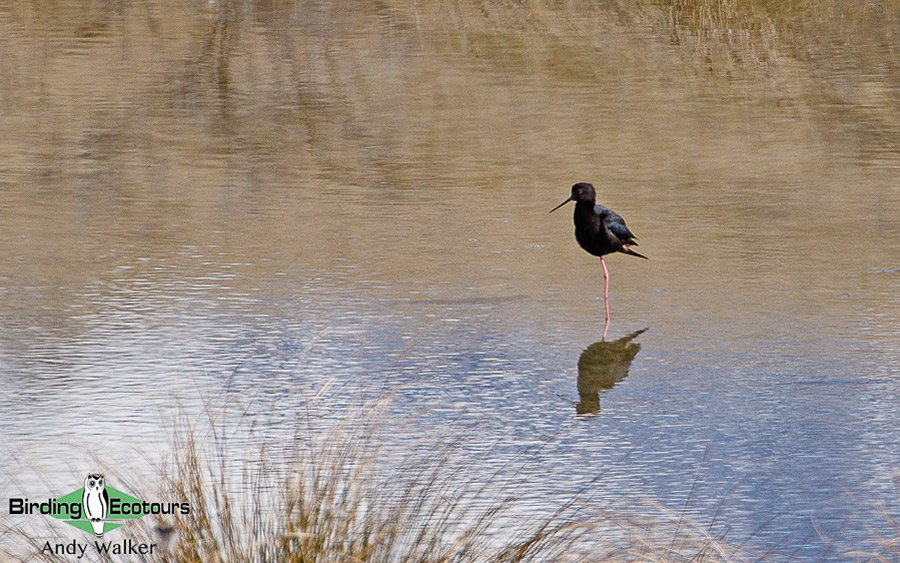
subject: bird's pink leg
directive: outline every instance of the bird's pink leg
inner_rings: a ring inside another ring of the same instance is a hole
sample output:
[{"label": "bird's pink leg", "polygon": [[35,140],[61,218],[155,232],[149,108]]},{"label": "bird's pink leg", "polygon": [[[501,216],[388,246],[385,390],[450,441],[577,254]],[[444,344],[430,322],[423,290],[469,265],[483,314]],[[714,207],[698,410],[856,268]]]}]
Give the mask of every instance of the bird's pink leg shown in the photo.
[{"label": "bird's pink leg", "polygon": [[605,340],[610,320],[608,298],[609,278],[609,274],[604,260],[601,255],[601,264],[603,269],[605,286],[604,295],[606,315],[606,319],[602,338]]}]

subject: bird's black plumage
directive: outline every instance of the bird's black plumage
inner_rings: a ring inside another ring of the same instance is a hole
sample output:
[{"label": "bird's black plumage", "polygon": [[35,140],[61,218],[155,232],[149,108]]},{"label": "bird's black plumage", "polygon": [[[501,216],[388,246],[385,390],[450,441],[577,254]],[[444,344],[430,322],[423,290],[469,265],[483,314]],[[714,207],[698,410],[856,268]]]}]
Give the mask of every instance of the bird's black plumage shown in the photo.
[{"label": "bird's black plumage", "polygon": [[620,252],[647,259],[629,247],[638,245],[636,238],[627,226],[624,219],[618,214],[602,205],[595,203],[596,195],[594,187],[590,183],[581,182],[573,185],[571,195],[568,199],[552,210],[554,211],[569,201],[576,201],[574,213],[575,235],[577,241],[584,250],[593,255],[600,256],[616,252]]},{"label": "bird's black plumage", "polygon": [[609,291],[609,276],[603,256],[610,253],[619,252],[647,259],[629,247],[637,245],[636,238],[620,215],[595,202],[596,196],[594,188],[590,183],[580,182],[572,186],[570,197],[552,209],[551,213],[571,201],[576,201],[574,214],[575,234],[577,242],[587,252],[600,258],[604,276],[604,301],[606,312],[606,322],[603,333],[603,339],[605,340],[610,320],[608,295]]}]

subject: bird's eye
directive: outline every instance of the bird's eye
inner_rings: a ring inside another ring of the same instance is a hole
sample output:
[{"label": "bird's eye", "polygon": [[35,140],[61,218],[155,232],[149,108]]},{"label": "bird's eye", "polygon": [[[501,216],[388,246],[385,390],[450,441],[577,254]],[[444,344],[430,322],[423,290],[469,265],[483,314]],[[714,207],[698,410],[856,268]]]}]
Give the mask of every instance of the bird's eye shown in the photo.
[{"label": "bird's eye", "polygon": [[95,483],[94,481],[90,481],[89,484],[90,487],[92,487],[96,484]]}]

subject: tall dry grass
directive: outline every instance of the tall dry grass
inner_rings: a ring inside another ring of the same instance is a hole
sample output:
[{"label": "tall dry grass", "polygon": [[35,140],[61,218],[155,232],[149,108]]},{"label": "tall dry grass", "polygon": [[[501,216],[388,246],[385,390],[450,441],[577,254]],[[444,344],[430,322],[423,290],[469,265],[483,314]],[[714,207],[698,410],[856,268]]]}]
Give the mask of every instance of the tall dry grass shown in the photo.
[{"label": "tall dry grass", "polygon": [[[594,500],[592,493],[604,485],[602,475],[552,513],[540,512],[525,500],[533,491],[502,476],[517,472],[517,466],[488,472],[460,453],[467,443],[464,436],[448,441],[445,436],[435,437],[434,446],[388,451],[386,401],[373,407],[347,411],[346,417],[326,427],[311,415],[299,417],[288,440],[280,430],[254,426],[247,412],[209,408],[198,424],[183,415],[173,427],[171,454],[163,464],[131,474],[104,467],[108,480],[145,501],[190,502],[190,515],[146,516],[109,533],[108,542],[129,538],[139,543],[158,544],[154,554],[128,559],[177,563],[204,562],[414,561],[419,562],[475,561],[598,561],[713,562],[782,559],[776,552],[758,556],[727,540],[727,527],[714,522],[698,522],[688,516],[690,501],[676,511],[655,502],[625,499],[614,507]],[[57,561],[57,557],[40,553],[45,541],[61,541],[60,524],[49,517],[29,518],[27,529],[10,522],[0,525],[0,561]],[[900,559],[900,527],[886,510],[885,515],[895,534],[873,533],[865,548],[842,554],[849,561],[895,561]],[[78,536],[83,544],[93,538]]]},{"label": "tall dry grass", "polygon": [[657,507],[652,517],[627,516],[591,505],[588,492],[558,508],[553,514],[535,518],[532,509],[521,500],[528,491],[511,489],[497,473],[487,478],[456,452],[466,443],[463,437],[442,445],[402,453],[385,451],[382,438],[383,403],[321,433],[309,429],[306,422],[299,424],[291,444],[256,443],[256,455],[236,459],[222,428],[210,427],[202,440],[196,428],[183,427],[176,433],[174,455],[158,497],[188,500],[194,508],[190,516],[145,523],[133,532],[143,541],[157,541],[162,528],[172,535],[171,547],[157,560],[174,562],[203,561],[548,561],[582,560],[733,561],[742,559],[734,548],[680,514],[667,514]]},{"label": "tall dry grass", "polygon": [[[385,452],[381,432],[382,406],[362,412],[324,431],[311,430],[306,420],[298,423],[292,440],[259,439],[266,432],[248,428],[245,417],[233,424],[216,415],[201,426],[182,419],[173,433],[172,453],[168,461],[148,474],[161,476],[161,483],[149,487],[150,478],[106,470],[108,478],[139,498],[191,503],[191,514],[168,517],[146,516],[112,532],[106,540],[127,538],[159,546],[156,554],[137,558],[144,561],[191,562],[423,561],[744,561],[737,549],[686,517],[683,511],[671,512],[648,504],[640,511],[619,512],[593,503],[588,489],[549,514],[540,515],[522,499],[531,492],[510,486],[497,472],[489,476],[457,454],[466,438],[411,452]],[[56,560],[38,553],[45,540],[60,524],[46,517],[46,531],[7,527],[0,542],[0,556],[13,560]]]}]

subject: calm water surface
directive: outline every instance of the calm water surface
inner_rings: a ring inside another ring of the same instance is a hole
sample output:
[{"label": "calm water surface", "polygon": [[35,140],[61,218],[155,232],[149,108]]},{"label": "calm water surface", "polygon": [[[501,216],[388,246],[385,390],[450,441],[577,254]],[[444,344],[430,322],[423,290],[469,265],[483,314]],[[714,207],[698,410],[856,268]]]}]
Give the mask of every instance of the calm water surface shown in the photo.
[{"label": "calm water surface", "polygon": [[[602,508],[629,498],[649,500],[719,527],[732,542],[812,561],[862,547],[897,514],[900,443],[900,9],[895,2],[796,2],[780,9],[763,2],[730,2],[718,20],[699,10],[700,2],[618,2],[468,6],[401,1],[380,3],[89,3],[85,6],[0,1],[0,359],[3,482],[16,491],[43,498],[101,462],[125,474],[163,458],[176,409],[202,419],[207,400],[231,392],[269,436],[290,435],[301,411],[323,422],[389,393],[393,447],[467,434],[461,452],[487,473],[528,458],[509,481],[536,513],[550,512],[579,492]],[[547,214],[579,179],[597,185],[600,201],[626,216],[650,261],[611,256],[611,343],[597,345],[604,327],[600,262],[576,247],[569,211]],[[615,341],[645,328],[629,346]]]}]

